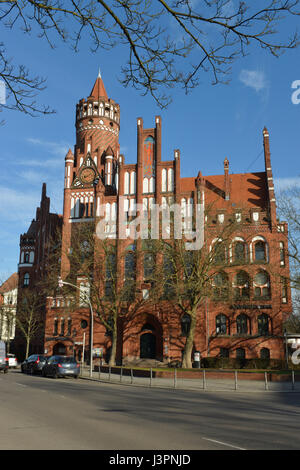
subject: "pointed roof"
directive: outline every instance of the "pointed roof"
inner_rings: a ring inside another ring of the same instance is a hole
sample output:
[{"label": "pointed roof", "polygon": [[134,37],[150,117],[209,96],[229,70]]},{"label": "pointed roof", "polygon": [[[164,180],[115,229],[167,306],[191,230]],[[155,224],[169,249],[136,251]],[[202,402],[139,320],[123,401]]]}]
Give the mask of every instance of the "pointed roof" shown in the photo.
[{"label": "pointed roof", "polygon": [[69,149],[65,157],[65,160],[71,159],[74,160],[74,156],[73,153],[70,148]]},{"label": "pointed roof", "polygon": [[0,287],[0,293],[3,294],[12,290],[18,287],[18,273],[13,273]]},{"label": "pointed roof", "polygon": [[113,150],[112,150],[111,146],[108,146],[105,152],[105,155],[108,156],[113,156],[114,154]]},{"label": "pointed roof", "polygon": [[99,73],[92,90],[90,94],[90,96],[92,96],[97,99],[100,97],[104,98],[107,100],[108,100],[108,96],[105,89],[103,81],[101,75],[100,70],[99,68]]}]

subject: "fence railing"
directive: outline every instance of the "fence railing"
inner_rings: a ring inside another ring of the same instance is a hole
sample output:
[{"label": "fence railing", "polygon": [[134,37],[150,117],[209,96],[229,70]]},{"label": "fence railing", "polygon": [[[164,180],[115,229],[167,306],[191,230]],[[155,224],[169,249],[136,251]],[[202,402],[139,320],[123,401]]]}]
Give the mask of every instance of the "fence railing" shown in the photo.
[{"label": "fence railing", "polygon": [[191,370],[172,369],[140,368],[102,365],[104,366],[95,366],[91,376],[89,368],[81,368],[81,377],[86,378],[92,378],[96,380],[107,382],[131,385],[139,385],[149,387],[164,387],[178,389],[217,390],[250,391],[300,391],[300,374],[300,370],[276,371],[264,370],[260,371],[240,370],[207,369]]}]

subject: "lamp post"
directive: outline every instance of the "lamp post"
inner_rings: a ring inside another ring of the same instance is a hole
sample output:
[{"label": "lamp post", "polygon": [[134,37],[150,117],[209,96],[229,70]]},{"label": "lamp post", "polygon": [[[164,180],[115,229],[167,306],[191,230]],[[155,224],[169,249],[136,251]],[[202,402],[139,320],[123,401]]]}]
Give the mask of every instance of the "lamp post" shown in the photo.
[{"label": "lamp post", "polygon": [[[93,310],[92,305],[90,299],[87,295],[84,295],[83,298],[86,301],[88,301],[90,309],[90,318],[91,316],[90,325],[90,377],[92,377],[93,365],[93,315]],[[75,288],[80,291],[80,288],[74,284],[64,281],[59,276],[58,280],[58,284],[60,288],[64,285],[68,285]]]}]

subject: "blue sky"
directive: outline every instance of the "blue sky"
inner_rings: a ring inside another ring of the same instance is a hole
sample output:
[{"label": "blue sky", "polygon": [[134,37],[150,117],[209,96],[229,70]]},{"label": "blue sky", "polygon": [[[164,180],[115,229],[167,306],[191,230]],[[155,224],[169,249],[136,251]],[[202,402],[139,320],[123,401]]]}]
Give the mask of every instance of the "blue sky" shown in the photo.
[{"label": "blue sky", "polygon": [[[55,49],[50,49],[46,42],[15,29],[13,33],[8,30],[2,31],[2,39],[15,63],[25,63],[32,73],[47,77],[47,89],[39,95],[39,102],[48,104],[57,111],[55,115],[33,118],[17,112],[0,113],[6,124],[0,128],[1,147],[0,154],[1,175],[0,189],[0,282],[17,270],[20,234],[26,232],[40,202],[42,183],[47,182],[47,192],[51,199],[51,212],[62,213],[64,158],[69,146],[72,150],[75,143],[75,106],[80,99],[89,95],[100,68],[108,95],[121,105],[121,121],[120,144],[127,163],[136,162],[136,117],[143,117],[145,127],[153,127],[155,115],[162,115],[162,159],[167,160],[173,159],[173,150],[179,148],[181,152],[181,176],[195,176],[200,169],[204,175],[219,174],[223,172],[223,161],[226,156],[229,160],[231,173],[264,171],[262,129],[266,125],[270,133],[271,156],[276,191],[293,182],[300,183],[299,154],[300,106],[292,103],[292,83],[300,78],[300,48],[288,52],[277,59],[258,49],[233,65],[230,84],[212,86],[210,75],[203,75],[201,84],[187,96],[182,89],[174,89],[172,93],[173,103],[165,110],[160,110],[150,96],[142,97],[132,88],[123,88],[118,79],[123,59],[122,51],[99,51],[94,54],[90,52],[88,42],[84,39],[78,53],[74,53],[69,46],[57,40]],[[286,31],[294,25],[286,24]]]}]

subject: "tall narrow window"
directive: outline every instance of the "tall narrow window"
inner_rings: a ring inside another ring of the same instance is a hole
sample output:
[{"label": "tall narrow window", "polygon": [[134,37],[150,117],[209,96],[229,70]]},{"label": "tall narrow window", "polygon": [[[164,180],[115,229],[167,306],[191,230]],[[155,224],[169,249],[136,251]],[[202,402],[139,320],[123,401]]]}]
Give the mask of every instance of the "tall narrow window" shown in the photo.
[{"label": "tall narrow window", "polygon": [[284,247],[284,243],[282,242],[279,243],[280,249],[280,264],[281,266],[285,266],[285,258]]},{"label": "tall narrow window", "polygon": [[130,192],[131,194],[135,194],[136,190],[136,173],[134,170],[132,173],[131,171],[130,178]]},{"label": "tall narrow window", "polygon": [[240,241],[239,241],[234,244],[234,262],[240,264],[238,263],[242,264],[245,263],[246,259],[246,245],[244,242]]},{"label": "tall narrow window", "polygon": [[174,171],[171,167],[169,170],[168,168],[168,190],[169,192],[173,192],[174,190]]},{"label": "tall narrow window", "polygon": [[258,331],[259,335],[265,336],[269,335],[269,326],[270,328],[269,321],[269,316],[266,314],[261,314],[258,318]]},{"label": "tall narrow window", "polygon": [[23,282],[23,286],[25,287],[29,286],[30,281],[30,277],[29,273],[25,273],[24,275]]},{"label": "tall narrow window", "polygon": [[60,329],[60,336],[64,336],[65,324],[65,320],[62,316],[61,320]]},{"label": "tall narrow window", "polygon": [[72,320],[69,316],[67,324],[67,336],[71,336],[72,322]]},{"label": "tall narrow window", "polygon": [[54,325],[53,336],[57,336],[58,334],[58,318],[55,318],[54,321]]},{"label": "tall narrow window", "polygon": [[237,329],[237,333],[241,335],[248,334],[249,332],[249,320],[248,316],[244,314],[240,314],[237,318],[236,321]]},{"label": "tall narrow window", "polygon": [[129,172],[125,172],[124,179],[124,194],[129,194]]},{"label": "tall narrow window", "polygon": [[255,261],[267,261],[266,256],[266,243],[262,241],[257,241],[255,244]]},{"label": "tall narrow window", "polygon": [[219,314],[216,318],[216,334],[229,334],[229,329],[228,320],[227,316],[223,314]]},{"label": "tall narrow window", "polygon": [[166,169],[162,169],[162,192],[166,192],[167,190],[167,171]]}]

